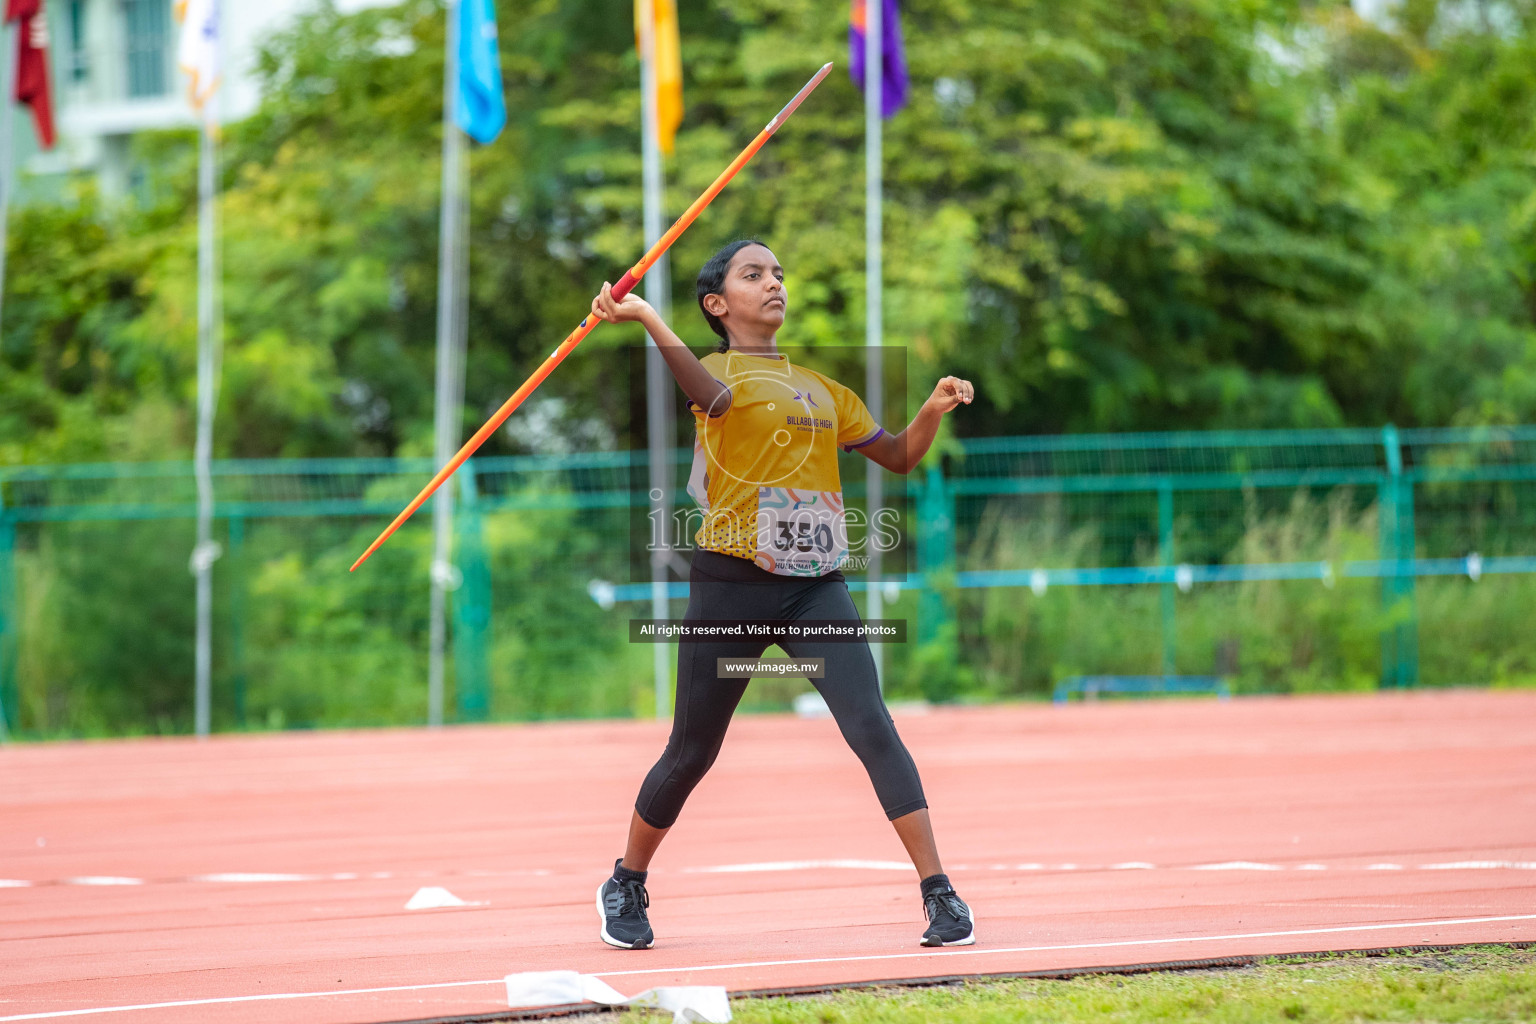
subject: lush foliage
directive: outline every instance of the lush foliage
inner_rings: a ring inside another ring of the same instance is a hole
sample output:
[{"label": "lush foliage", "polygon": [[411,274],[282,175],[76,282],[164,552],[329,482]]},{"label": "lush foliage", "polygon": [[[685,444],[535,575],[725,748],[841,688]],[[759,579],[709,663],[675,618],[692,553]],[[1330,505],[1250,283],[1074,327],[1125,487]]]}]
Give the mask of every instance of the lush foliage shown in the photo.
[{"label": "lush foliage", "polygon": [[[1531,0],[1406,0],[1372,24],[1339,0],[903,0],[913,101],[885,125],[886,338],[907,351],[908,409],[947,371],[975,379],[980,400],[946,421],[960,435],[1175,428],[1536,422],[1536,7]],[[224,359],[216,447],[226,457],[421,454],[430,451],[436,305],[443,17],[436,0],[342,15],[324,3],[266,45],[262,108],[227,131],[221,151]],[[105,198],[82,180],[65,203],[12,210],[0,351],[0,464],[187,457],[191,450],[196,330],[195,138],[167,132],[139,138],[140,182],[129,198]],[[471,152],[468,384],[461,425],[472,430],[572,326],[600,280],[617,277],[641,250],[638,71],[629,21],[594,0],[503,0],[498,6],[510,123],[500,140]],[[356,524],[297,522],[258,530],[219,575],[219,619],[245,631],[219,639],[221,720],[279,724],[420,720],[425,640],[425,537],[399,537],[400,571],[377,593],[342,587],[336,569],[360,547]],[[190,669],[186,523],[28,528],[20,538],[22,718],[40,731],[185,728]],[[746,234],[768,239],[788,269],[792,313],[782,341],[821,348],[828,370],[854,380],[864,303],[862,99],[840,70],[674,248],[673,318],[685,341],[714,345],[692,301],[692,271],[723,241]],[[486,521],[497,591],[490,640],[496,715],[606,714],[647,708],[649,651],[619,642],[622,613],[597,610],[584,591],[594,540],[589,519]],[[926,643],[891,652],[892,693],[937,698],[1038,694],[1072,671],[1154,671],[1162,664],[1162,594],[1144,590],[948,593],[957,623]],[[820,63],[846,57],[846,7],[809,0],[680,0],[687,112],[668,171],[668,209],[678,212]],[[1261,584],[1176,598],[1177,667],[1202,672],[1226,649],[1247,689],[1366,685],[1376,676],[1381,602],[1370,584],[1311,585]],[[485,450],[553,452],[628,444],[632,329],[600,328]],[[1536,672],[1520,614],[1532,585],[1524,578],[1421,586],[1425,680],[1521,682]],[[1206,544],[1210,559],[1279,560],[1297,541],[1370,558],[1374,542],[1360,510],[1299,509]],[[1103,539],[1041,520],[1001,523],[965,557],[1085,559]],[[790,695],[759,687],[764,707]]]},{"label": "lush foliage", "polygon": [[[1536,403],[1536,165],[1536,9],[1526,0],[1466,4],[1408,0],[1385,26],[1363,22],[1343,3],[1094,0],[1068,5],[1021,0],[911,0],[903,6],[914,99],[886,125],[888,340],[910,349],[915,393],[949,369],[975,377],[983,400],[953,424],[963,434],[1201,426],[1530,420]],[[230,128],[223,152],[226,352],[218,447],[231,456],[421,452],[428,445],[435,310],[442,17],[432,0],[344,16],[323,7],[271,41],[260,63],[267,96],[257,115]],[[144,457],[187,450],[195,325],[194,141],[176,133],[143,141],[144,182],[130,203],[106,203],[83,185],[70,205],[18,209],[11,231],[0,384],[0,462]],[[470,383],[464,422],[477,421],[566,329],[600,279],[615,276],[640,250],[637,71],[629,25],[595,2],[500,4],[510,126],[498,141],[473,153]],[[743,233],[769,238],[789,269],[794,307],[786,339],[826,347],[862,339],[862,115],[857,91],[839,72],[674,250],[677,320],[685,339],[711,341],[691,306],[690,272],[721,241]],[[684,0],[687,114],[670,170],[669,206],[679,210],[817,63],[845,57],[845,9],[801,0],[741,5]],[[635,332],[604,329],[548,384],[545,415],[512,425],[502,446],[599,445],[627,427],[604,397],[623,390],[615,349]]]}]

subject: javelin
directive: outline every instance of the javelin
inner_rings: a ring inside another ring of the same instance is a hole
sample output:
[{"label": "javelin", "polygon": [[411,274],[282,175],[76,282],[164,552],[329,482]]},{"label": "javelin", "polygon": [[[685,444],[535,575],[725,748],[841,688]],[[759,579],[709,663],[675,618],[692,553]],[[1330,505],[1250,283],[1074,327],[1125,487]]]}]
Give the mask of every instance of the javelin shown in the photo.
[{"label": "javelin", "polygon": [[[590,313],[581,322],[499,409],[463,446],[353,564],[349,571],[353,571],[383,544],[502,424],[599,322]],[[611,289],[615,301],[622,300],[661,256],[757,152],[829,73],[833,63],[827,62],[678,219],[673,225]]]}]

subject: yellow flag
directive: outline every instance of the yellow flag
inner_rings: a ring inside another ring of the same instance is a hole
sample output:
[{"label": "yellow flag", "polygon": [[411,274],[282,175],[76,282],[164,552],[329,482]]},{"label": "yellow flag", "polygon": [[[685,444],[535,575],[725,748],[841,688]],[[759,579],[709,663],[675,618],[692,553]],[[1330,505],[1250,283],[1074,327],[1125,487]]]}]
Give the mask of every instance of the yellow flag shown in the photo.
[{"label": "yellow flag", "polygon": [[[654,75],[657,92],[657,115],[658,143],[662,152],[670,156],[674,151],[675,135],[683,117],[682,76],[678,20],[675,0],[651,0],[653,12]],[[644,0],[635,0],[635,22],[638,50],[642,21]]]}]

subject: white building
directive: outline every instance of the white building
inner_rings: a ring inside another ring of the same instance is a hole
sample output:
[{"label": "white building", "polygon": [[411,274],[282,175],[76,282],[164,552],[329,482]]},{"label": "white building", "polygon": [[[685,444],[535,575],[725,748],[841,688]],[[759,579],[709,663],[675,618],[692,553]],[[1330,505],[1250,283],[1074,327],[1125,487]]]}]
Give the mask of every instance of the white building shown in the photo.
[{"label": "white building", "polygon": [[[50,153],[39,152],[30,114],[24,107],[15,110],[13,147],[20,186],[18,199],[51,192],[66,172],[94,172],[105,193],[119,196],[133,186],[129,143],[136,132],[197,124],[187,98],[186,76],[176,68],[177,25],[173,15],[173,0],[44,0],[51,38],[50,63],[58,143]],[[262,40],[316,0],[220,0],[221,31],[225,72],[217,101],[222,120],[237,120],[253,112],[261,98],[253,72],[256,49]],[[379,5],[381,0],[342,0],[336,5],[344,11]],[[5,67],[14,61],[14,28],[5,33]]]}]

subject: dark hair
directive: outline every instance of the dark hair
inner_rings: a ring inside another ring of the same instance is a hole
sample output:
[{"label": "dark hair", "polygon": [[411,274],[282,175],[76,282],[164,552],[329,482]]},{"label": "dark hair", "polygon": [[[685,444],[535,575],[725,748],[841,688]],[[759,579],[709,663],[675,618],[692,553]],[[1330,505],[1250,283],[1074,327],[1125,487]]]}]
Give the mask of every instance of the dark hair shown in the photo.
[{"label": "dark hair", "polygon": [[700,309],[712,331],[722,339],[718,348],[721,353],[729,350],[729,338],[720,320],[704,307],[704,298],[711,294],[722,294],[727,273],[732,260],[740,250],[750,245],[763,245],[766,249],[766,243],[748,238],[730,242],[714,254],[704,265],[698,275],[696,285],[697,299]]}]

